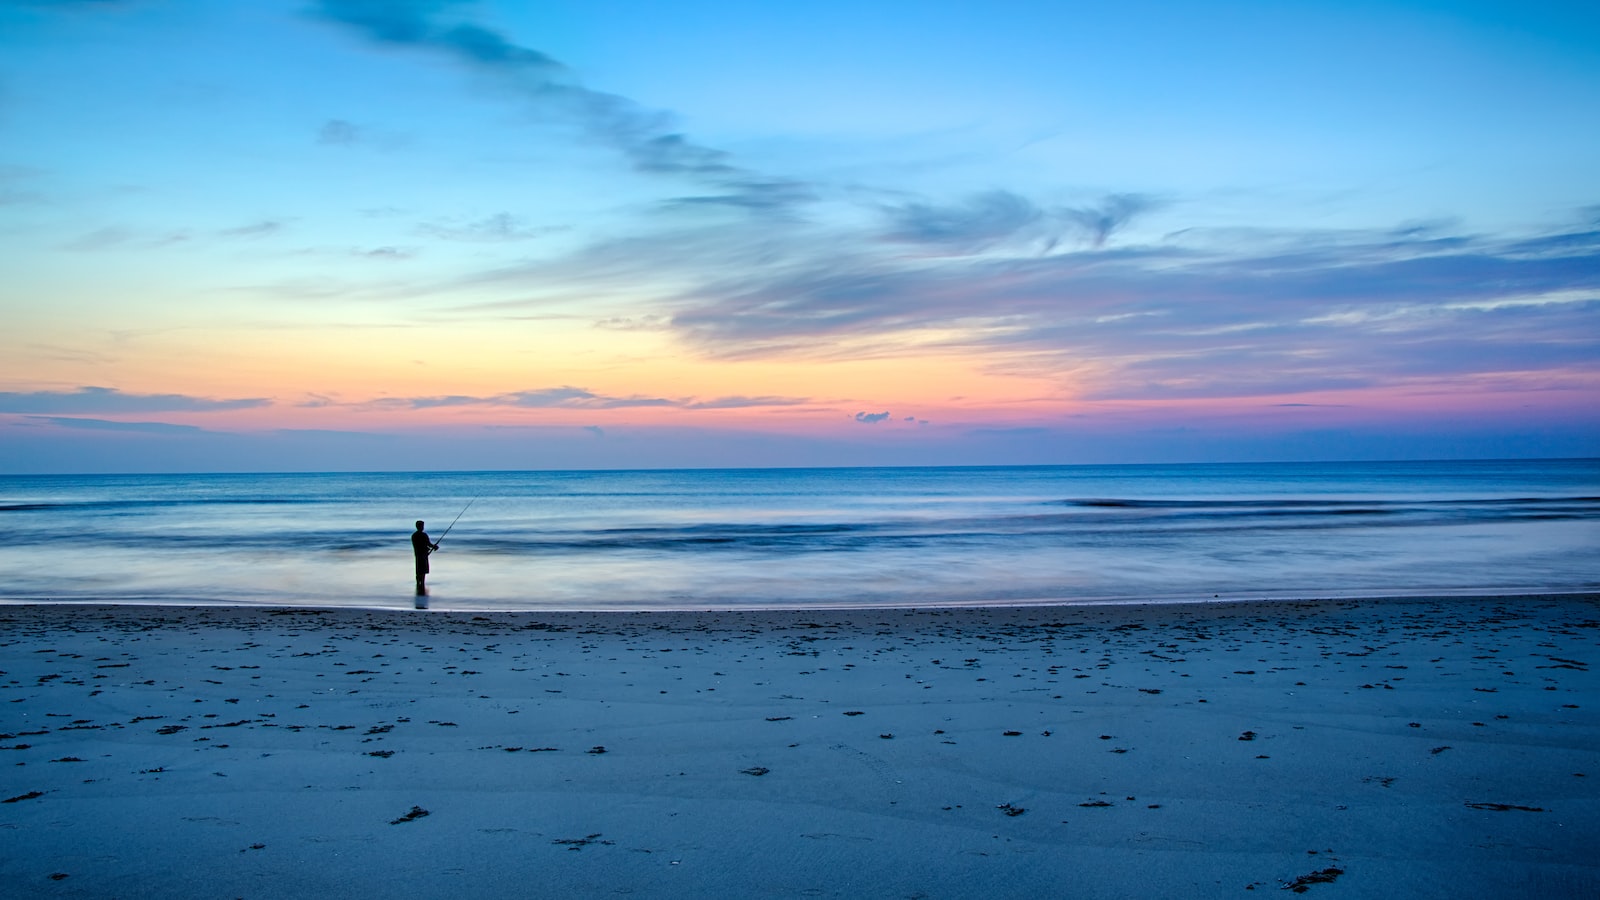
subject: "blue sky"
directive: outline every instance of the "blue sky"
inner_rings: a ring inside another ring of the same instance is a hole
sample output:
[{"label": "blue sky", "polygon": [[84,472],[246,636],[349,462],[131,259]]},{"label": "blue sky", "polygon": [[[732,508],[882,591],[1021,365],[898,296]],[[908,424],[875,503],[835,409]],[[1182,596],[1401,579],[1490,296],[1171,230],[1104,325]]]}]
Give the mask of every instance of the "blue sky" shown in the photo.
[{"label": "blue sky", "polygon": [[1579,3],[824,3],[100,0],[0,0],[0,312],[0,467],[14,471],[904,464],[1592,455],[1600,444],[1600,11]]}]

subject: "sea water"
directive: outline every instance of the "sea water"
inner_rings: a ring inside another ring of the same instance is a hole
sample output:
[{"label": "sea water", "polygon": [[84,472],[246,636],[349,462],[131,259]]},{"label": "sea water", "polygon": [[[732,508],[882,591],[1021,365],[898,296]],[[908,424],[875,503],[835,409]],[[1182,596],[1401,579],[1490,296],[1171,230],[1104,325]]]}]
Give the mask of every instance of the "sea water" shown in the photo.
[{"label": "sea water", "polygon": [[410,532],[419,517],[441,544],[429,583],[433,609],[667,609],[1052,603],[1600,591],[1600,460],[1574,460],[936,468],[683,470],[675,471],[0,476],[0,603],[44,601],[398,607],[414,604]]}]

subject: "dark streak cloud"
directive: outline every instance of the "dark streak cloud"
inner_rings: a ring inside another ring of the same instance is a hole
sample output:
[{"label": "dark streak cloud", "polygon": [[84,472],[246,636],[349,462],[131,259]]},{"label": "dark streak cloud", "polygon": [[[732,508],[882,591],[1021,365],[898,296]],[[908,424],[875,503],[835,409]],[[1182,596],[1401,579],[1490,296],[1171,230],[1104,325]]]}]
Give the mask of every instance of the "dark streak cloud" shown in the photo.
[{"label": "dark streak cloud", "polygon": [[706,401],[699,401],[683,404],[683,408],[697,410],[777,407],[803,405],[809,403],[808,399],[770,396],[757,397],[729,396]]},{"label": "dark streak cloud", "polygon": [[125,422],[92,418],[45,416],[26,416],[29,421],[45,423],[59,427],[86,430],[164,434],[199,434],[208,432],[195,426],[156,422]]},{"label": "dark streak cloud", "polygon": [[11,0],[11,2],[24,7],[29,6],[50,9],[80,9],[109,8],[121,6],[131,6],[144,0]]},{"label": "dark streak cloud", "polygon": [[397,261],[413,259],[418,255],[415,249],[390,246],[384,246],[369,249],[351,251],[354,255],[364,258],[378,260]]},{"label": "dark streak cloud", "polygon": [[890,225],[884,237],[891,241],[941,246],[969,253],[1005,243],[1030,242],[1042,252],[1048,252],[1071,233],[1080,233],[1093,248],[1103,247],[1112,234],[1128,225],[1137,215],[1159,205],[1151,198],[1136,194],[1110,194],[1093,206],[1047,209],[1012,191],[994,190],[974,195],[957,204],[940,204],[918,201],[883,208]]},{"label": "dark streak cloud", "polygon": [[319,0],[313,6],[314,16],[353,29],[379,45],[437,54],[500,79],[543,112],[561,116],[581,127],[590,137],[613,147],[639,172],[685,178],[718,189],[716,194],[678,201],[696,203],[711,202],[753,210],[780,211],[810,196],[802,184],[786,179],[766,177],[736,165],[726,152],[697,143],[673,128],[672,116],[645,108],[627,98],[582,87],[568,68],[547,54],[519,44],[498,31],[467,20],[460,12],[464,4],[453,0]]},{"label": "dark streak cloud", "polygon": [[458,241],[491,242],[521,241],[541,237],[564,230],[561,226],[530,226],[519,217],[507,212],[501,212],[481,219],[461,224],[446,221],[421,225],[421,231],[428,236]]},{"label": "dark streak cloud", "polygon": [[258,238],[279,233],[286,227],[284,222],[272,220],[265,220],[247,225],[223,230],[216,233],[220,236],[230,238]]},{"label": "dark streak cloud", "polygon": [[297,428],[280,428],[272,430],[273,434],[289,437],[318,437],[367,441],[382,441],[389,440],[393,436],[377,433],[335,429]]},{"label": "dark streak cloud", "polygon": [[187,242],[193,238],[189,231],[175,230],[158,233],[145,232],[118,226],[106,226],[87,233],[65,244],[62,248],[70,251],[89,252],[127,248],[141,250],[157,249]]},{"label": "dark streak cloud", "polygon": [[638,316],[625,316],[613,317],[596,321],[593,326],[599,329],[628,332],[641,331],[660,331],[670,327],[670,321],[664,316],[647,314]]},{"label": "dark streak cloud", "polygon": [[76,252],[123,251],[140,251],[160,249],[195,243],[197,239],[253,240],[275,236],[285,231],[289,225],[285,221],[268,219],[230,228],[212,230],[178,229],[159,230],[118,225],[105,226],[85,233],[61,245],[61,249]]},{"label": "dark streak cloud", "polygon": [[965,248],[981,247],[1010,237],[1042,220],[1043,212],[1030,201],[1011,192],[997,190],[973,196],[964,204],[945,206],[915,202],[885,209],[891,223],[886,238],[895,241],[952,245]]},{"label": "dark streak cloud", "polygon": [[674,401],[659,398],[603,396],[579,387],[564,386],[552,388],[520,391],[487,396],[452,395],[408,398],[388,398],[378,401],[376,405],[420,409],[465,406],[493,406],[527,408],[609,409],[635,407],[654,407],[679,405]]},{"label": "dark streak cloud", "polygon": [[817,199],[819,195],[812,186],[797,180],[751,176],[724,181],[725,192],[716,194],[675,197],[667,203],[669,207],[683,208],[706,207],[724,207],[786,215],[796,208]]},{"label": "dark streak cloud", "polygon": [[792,406],[810,402],[802,398],[729,396],[705,400],[656,398],[636,395],[624,397],[601,395],[580,387],[561,386],[551,388],[535,389],[485,396],[453,395],[407,398],[388,398],[375,402],[380,406],[418,409],[467,406],[491,406],[538,409],[553,408],[580,409],[673,408],[692,410],[705,410]]},{"label": "dark streak cloud", "polygon": [[17,413],[135,413],[158,412],[203,412],[254,408],[269,405],[271,401],[261,398],[220,400],[175,394],[127,394],[113,388],[87,386],[71,391],[15,392],[0,392],[0,412]]},{"label": "dark streak cloud", "polygon": [[361,129],[351,122],[340,119],[332,119],[325,122],[318,132],[318,143],[323,145],[342,146],[348,146],[358,143],[362,137]]},{"label": "dark streak cloud", "polygon": [[1152,199],[1145,195],[1125,193],[1108,196],[1095,206],[1078,208],[1070,208],[1064,211],[1065,217],[1076,224],[1086,232],[1095,247],[1103,246],[1110,235],[1127,224],[1136,214],[1146,211],[1156,205]]},{"label": "dark streak cloud", "polygon": [[628,397],[611,397],[596,394],[587,390],[571,387],[562,387],[550,389],[522,391],[489,398],[489,404],[533,408],[562,407],[593,409],[607,409],[633,407],[656,407],[673,405],[672,401],[660,398]]},{"label": "dark streak cloud", "polygon": [[[0,164],[0,206],[32,204],[45,200],[46,194],[27,186],[31,182],[39,179],[43,173],[39,170],[29,167]],[[5,96],[4,85],[0,83],[0,113],[4,113],[4,104]]]}]

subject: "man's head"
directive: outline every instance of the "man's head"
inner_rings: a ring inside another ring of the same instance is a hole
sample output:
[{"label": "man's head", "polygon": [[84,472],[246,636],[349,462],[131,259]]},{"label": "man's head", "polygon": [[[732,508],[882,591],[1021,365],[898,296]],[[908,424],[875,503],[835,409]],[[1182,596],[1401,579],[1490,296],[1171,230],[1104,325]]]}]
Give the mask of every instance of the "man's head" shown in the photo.
[{"label": "man's head", "polygon": [[416,520],[416,527],[419,531],[424,529],[424,520]]}]

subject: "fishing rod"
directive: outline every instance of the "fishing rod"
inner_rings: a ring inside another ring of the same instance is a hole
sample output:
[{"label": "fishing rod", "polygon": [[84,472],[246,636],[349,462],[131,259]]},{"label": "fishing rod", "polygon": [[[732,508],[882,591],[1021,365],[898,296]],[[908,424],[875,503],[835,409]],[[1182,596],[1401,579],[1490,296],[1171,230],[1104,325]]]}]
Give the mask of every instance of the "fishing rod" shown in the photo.
[{"label": "fishing rod", "polygon": [[464,514],[467,510],[481,495],[481,494],[471,499],[468,503],[449,525],[446,530],[438,539],[433,542],[435,547],[440,543]]}]

